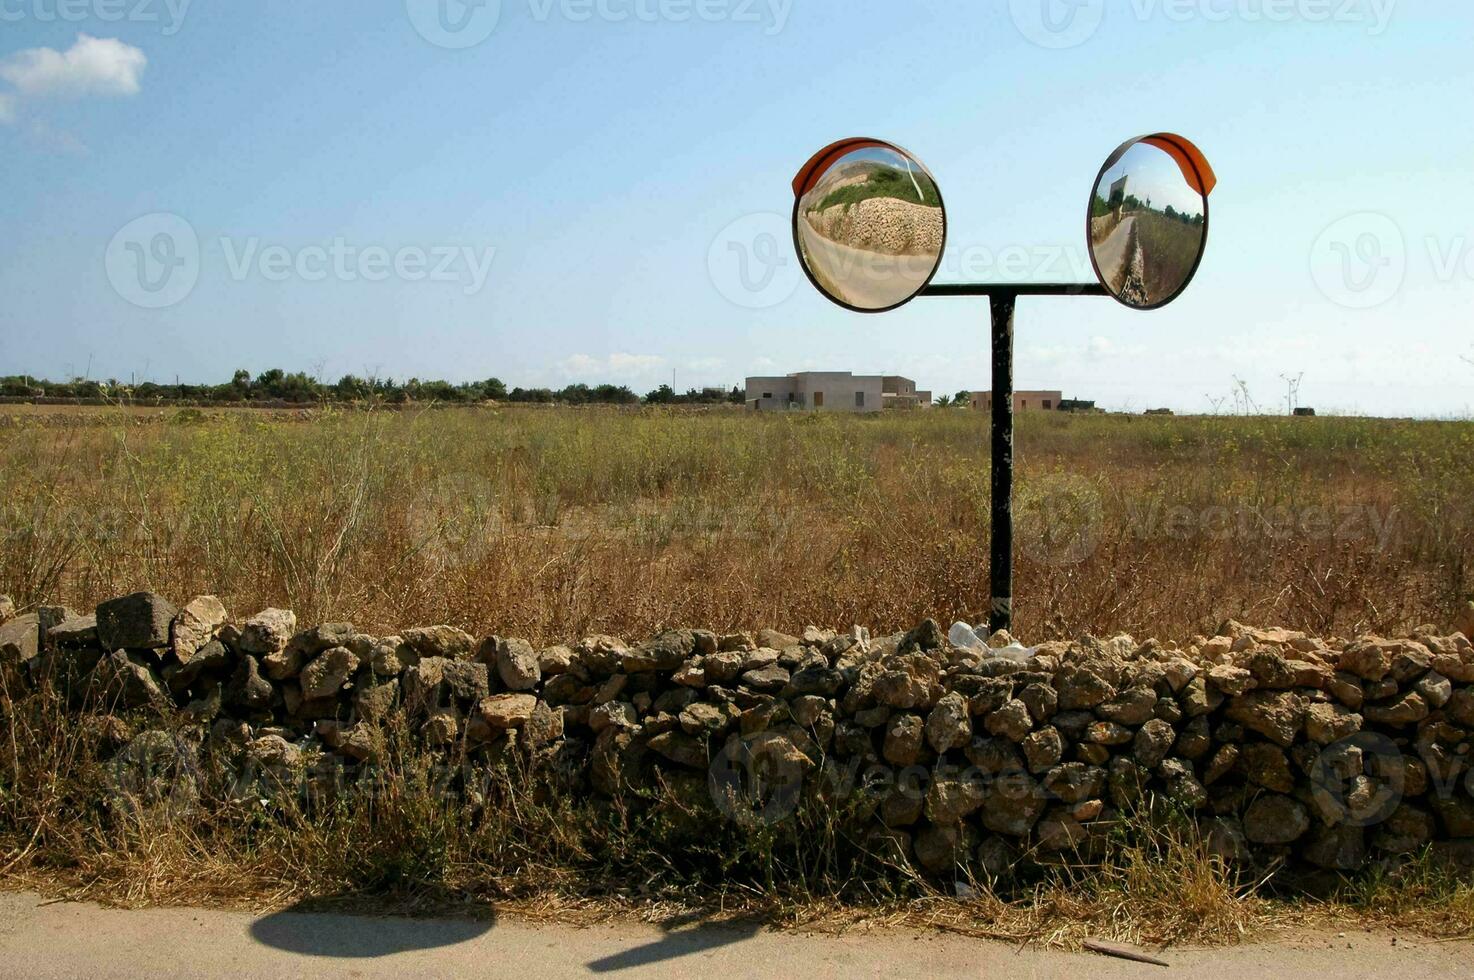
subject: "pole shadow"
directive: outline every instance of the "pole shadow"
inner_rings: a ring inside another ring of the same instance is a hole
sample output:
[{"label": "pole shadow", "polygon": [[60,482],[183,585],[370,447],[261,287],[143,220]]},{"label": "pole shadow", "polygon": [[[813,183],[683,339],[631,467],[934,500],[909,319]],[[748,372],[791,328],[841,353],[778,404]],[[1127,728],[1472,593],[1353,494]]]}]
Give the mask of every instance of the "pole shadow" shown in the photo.
[{"label": "pole shadow", "polygon": [[[760,931],[763,922],[755,918],[731,922],[701,924],[702,916],[691,915],[671,919],[659,924],[666,934],[658,940],[589,962],[587,968],[596,973],[608,973],[644,966],[697,954],[750,939]],[[694,928],[681,928],[695,923]]]},{"label": "pole shadow", "polygon": [[495,915],[488,906],[485,918],[445,919],[419,919],[391,916],[361,916],[312,910],[323,906],[322,900],[305,900],[288,909],[259,918],[249,926],[249,935],[258,942],[283,951],[309,956],[344,959],[370,959],[455,945],[479,938],[495,928]]}]

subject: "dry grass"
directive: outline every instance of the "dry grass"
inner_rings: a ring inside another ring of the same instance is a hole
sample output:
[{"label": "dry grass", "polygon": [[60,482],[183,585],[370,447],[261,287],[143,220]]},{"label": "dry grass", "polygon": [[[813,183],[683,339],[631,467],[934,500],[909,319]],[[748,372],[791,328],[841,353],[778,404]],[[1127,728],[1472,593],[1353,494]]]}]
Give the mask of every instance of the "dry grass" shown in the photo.
[{"label": "dry grass", "polygon": [[1191,225],[1157,212],[1148,210],[1136,213],[1136,229],[1145,261],[1145,283],[1148,295],[1157,298],[1164,298],[1178,291],[1193,267],[1203,247],[1204,227]]},{"label": "dry grass", "polygon": [[[302,619],[344,618],[369,631],[440,622],[552,642],[599,630],[633,636],[670,624],[734,628],[868,625],[877,630],[905,629],[922,618],[976,616],[986,607],[988,473],[982,416],[963,410],[863,417],[759,417],[726,411],[511,410],[315,414],[308,419],[188,411],[143,425],[120,417],[78,428],[19,423],[0,440],[0,585],[24,607],[51,601],[80,605],[147,586],[179,599],[212,591],[240,616],[270,605],[293,607]],[[1020,419],[1016,590],[1019,631],[1031,639],[1122,631],[1180,639],[1231,618],[1331,634],[1442,623],[1469,586],[1474,527],[1474,424],[1337,419],[1072,417],[1027,415]]]}]

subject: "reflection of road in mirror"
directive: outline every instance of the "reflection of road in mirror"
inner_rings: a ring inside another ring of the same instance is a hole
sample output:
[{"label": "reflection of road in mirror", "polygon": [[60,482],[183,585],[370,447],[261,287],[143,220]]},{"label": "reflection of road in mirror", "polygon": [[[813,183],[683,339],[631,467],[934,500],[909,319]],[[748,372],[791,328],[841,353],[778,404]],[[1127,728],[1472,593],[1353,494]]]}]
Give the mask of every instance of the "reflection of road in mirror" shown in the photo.
[{"label": "reflection of road in mirror", "polygon": [[849,246],[825,237],[805,219],[799,225],[804,261],[826,292],[853,306],[868,309],[883,309],[900,303],[924,286],[936,265],[930,255],[890,255]]},{"label": "reflection of road in mirror", "polygon": [[1206,206],[1202,194],[1189,184],[1177,162],[1165,151],[1148,143],[1137,143],[1103,174],[1093,193],[1090,228],[1091,249],[1103,283],[1117,298],[1131,306],[1152,307],[1171,299],[1181,291],[1193,272],[1205,244]]},{"label": "reflection of road in mirror", "polygon": [[913,296],[930,279],[940,260],[944,236],[944,220],[939,191],[923,167],[888,147],[870,147],[848,154],[831,166],[799,201],[797,231],[802,260],[818,284],[833,297],[853,307],[876,310],[894,306]]}]

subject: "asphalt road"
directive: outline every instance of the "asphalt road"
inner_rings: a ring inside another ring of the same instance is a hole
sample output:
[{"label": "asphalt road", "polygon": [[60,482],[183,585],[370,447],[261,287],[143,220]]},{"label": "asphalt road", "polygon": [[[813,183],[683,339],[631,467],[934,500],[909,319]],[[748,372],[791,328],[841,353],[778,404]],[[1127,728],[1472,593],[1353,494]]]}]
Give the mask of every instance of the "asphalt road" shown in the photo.
[{"label": "asphalt road", "polygon": [[1127,247],[1130,240],[1130,230],[1136,219],[1131,216],[1123,219],[1104,241],[1095,250],[1096,260],[1104,281],[1108,283],[1117,282],[1123,270]]},{"label": "asphalt road", "polygon": [[925,283],[933,261],[930,257],[913,255],[896,256],[856,249],[830,240],[816,233],[805,220],[799,223],[805,249],[824,278],[837,285],[842,285],[845,299],[852,305],[867,309],[883,309],[905,300]]},{"label": "asphalt road", "polygon": [[391,919],[288,912],[262,916],[212,910],[166,909],[121,912],[86,904],[48,903],[29,893],[0,894],[0,978],[278,977],[291,976],[374,978],[507,977],[519,980],[607,975],[632,978],[714,976],[727,980],[750,977],[855,977],[1092,978],[1206,976],[1221,980],[1261,977],[1403,980],[1474,975],[1474,944],[1437,942],[1382,933],[1300,935],[1292,944],[1243,946],[1207,951],[1171,950],[1153,953],[1171,965],[1166,969],[1093,955],[1029,950],[952,935],[889,930],[835,936],[766,931],[755,927],[676,925],[666,929],[636,924],[588,927],[482,919],[464,921]]}]

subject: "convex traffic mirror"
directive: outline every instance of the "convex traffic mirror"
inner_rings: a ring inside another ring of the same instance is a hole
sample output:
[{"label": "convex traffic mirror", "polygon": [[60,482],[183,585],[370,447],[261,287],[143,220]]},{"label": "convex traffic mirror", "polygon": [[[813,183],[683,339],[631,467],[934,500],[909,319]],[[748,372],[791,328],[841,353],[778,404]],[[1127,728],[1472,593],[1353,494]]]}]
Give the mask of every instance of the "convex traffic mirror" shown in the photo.
[{"label": "convex traffic mirror", "polygon": [[858,312],[883,312],[904,304],[927,287],[939,267],[946,237],[946,218],[941,194],[931,174],[915,157],[897,146],[872,139],[850,139],[831,145],[811,159],[795,181],[794,240],[802,265],[813,284],[837,304]]},{"label": "convex traffic mirror", "polygon": [[1146,310],[1164,306],[1181,294],[1193,278],[1204,252],[1208,226],[1208,197],[1215,177],[1203,156],[1187,139],[1171,134],[1158,134],[1131,140],[1119,147],[1102,166],[1091,196],[1088,218],[1089,251],[1097,277],[1114,298],[1132,308]]},{"label": "convex traffic mirror", "polygon": [[[934,177],[912,154],[893,144],[869,138],[852,138],[825,147],[806,164],[794,181],[793,236],[802,266],[813,284],[834,302],[857,312],[885,312],[927,291],[956,296],[957,286],[927,289],[939,268],[947,231],[945,206]],[[1186,289],[1203,258],[1208,230],[1208,197],[1217,182],[1211,167],[1193,142],[1175,134],[1159,133],[1128,140],[1113,152],[1099,172],[1091,194],[1087,216],[1087,241],[1094,271],[1105,292],[1131,308],[1149,310],[1170,303]]]}]

